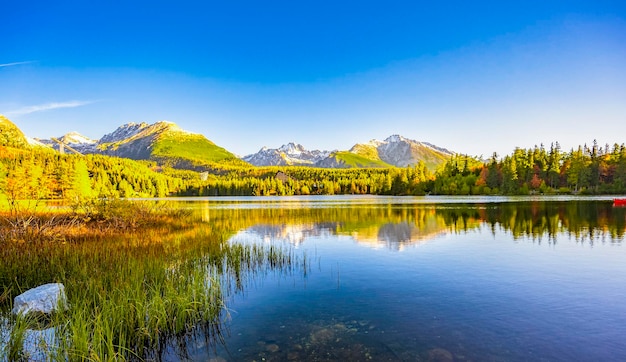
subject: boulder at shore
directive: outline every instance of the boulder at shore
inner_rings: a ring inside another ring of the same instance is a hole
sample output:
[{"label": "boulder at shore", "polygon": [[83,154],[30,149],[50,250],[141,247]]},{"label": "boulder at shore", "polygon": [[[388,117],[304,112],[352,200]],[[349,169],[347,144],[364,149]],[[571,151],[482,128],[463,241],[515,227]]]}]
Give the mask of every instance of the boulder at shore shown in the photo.
[{"label": "boulder at shore", "polygon": [[27,314],[31,312],[37,312],[47,314],[54,312],[60,306],[67,309],[64,285],[60,283],[49,283],[30,289],[14,298],[14,307],[12,311],[13,314]]}]

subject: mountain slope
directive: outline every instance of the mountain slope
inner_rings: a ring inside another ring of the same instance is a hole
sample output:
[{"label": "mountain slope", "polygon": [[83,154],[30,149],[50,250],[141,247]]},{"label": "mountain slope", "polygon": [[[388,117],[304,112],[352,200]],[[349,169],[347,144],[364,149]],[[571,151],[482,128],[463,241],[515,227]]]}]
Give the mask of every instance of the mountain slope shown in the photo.
[{"label": "mountain slope", "polygon": [[152,159],[181,158],[201,162],[217,162],[238,159],[235,155],[207,139],[202,135],[183,132],[170,132],[159,135],[153,145],[152,152]]},{"label": "mountain slope", "polygon": [[444,148],[440,148],[425,142],[421,142],[405,138],[398,135],[393,135],[386,139],[377,147],[380,158],[384,161],[397,166],[402,167],[417,163],[419,161],[425,163],[427,167],[432,169],[445,162],[453,153]]},{"label": "mountain slope", "polygon": [[422,161],[429,169],[434,170],[441,164],[445,162],[454,153],[444,148],[438,147],[426,142],[421,142],[413,140],[397,135],[392,135],[383,141],[373,140],[367,143],[354,145],[349,152],[372,160],[379,160],[387,164],[399,167],[405,167]]},{"label": "mountain slope", "polygon": [[9,119],[2,115],[0,115],[0,146],[20,148],[29,148],[30,146],[28,140],[22,131],[13,123]]},{"label": "mountain slope", "polygon": [[104,135],[98,142],[104,144],[119,142],[130,138],[134,136],[140,132],[144,129],[150,126],[148,123],[144,122],[138,124],[133,122],[131,122],[118,127],[114,132]]},{"label": "mountain slope", "polygon": [[172,122],[162,121],[149,125],[145,123],[137,124],[131,123],[122,126],[112,133],[104,136],[97,144],[97,151],[103,154],[140,160],[153,160],[165,165],[182,168],[194,168],[220,162],[227,162],[233,164],[245,164],[233,154],[212,142],[202,135],[185,131]]},{"label": "mountain slope", "polygon": [[373,140],[369,142],[364,144],[357,144],[352,147],[348,152],[353,153],[372,160],[380,160],[380,157],[378,153],[378,147],[381,142],[376,140]]},{"label": "mountain slope", "polygon": [[330,168],[382,168],[391,167],[393,166],[379,159],[378,160],[369,158],[349,151],[339,151],[331,154],[330,156],[316,164],[317,167]]}]

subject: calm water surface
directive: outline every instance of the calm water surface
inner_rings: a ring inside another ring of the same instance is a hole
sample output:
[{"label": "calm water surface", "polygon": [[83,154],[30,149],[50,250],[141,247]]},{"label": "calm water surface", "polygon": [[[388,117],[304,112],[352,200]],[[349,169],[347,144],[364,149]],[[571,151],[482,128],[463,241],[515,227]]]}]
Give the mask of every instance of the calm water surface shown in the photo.
[{"label": "calm water surface", "polygon": [[271,243],[291,246],[307,258],[308,267],[290,272],[271,272],[246,278],[244,290],[233,294],[229,301],[224,343],[209,346],[199,342],[189,352],[192,360],[240,360],[471,361],[587,361],[626,360],[626,254],[623,243],[626,226],[625,208],[612,207],[611,198],[468,198],[310,197],[306,198],[259,198],[195,199],[182,204],[202,212],[204,221],[233,228],[230,243]]}]

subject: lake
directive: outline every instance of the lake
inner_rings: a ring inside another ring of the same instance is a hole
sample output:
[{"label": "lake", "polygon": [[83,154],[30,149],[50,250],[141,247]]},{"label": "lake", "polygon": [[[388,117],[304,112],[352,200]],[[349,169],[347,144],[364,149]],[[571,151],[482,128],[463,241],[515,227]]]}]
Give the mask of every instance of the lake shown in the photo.
[{"label": "lake", "polygon": [[[274,270],[241,276],[241,288],[233,288],[226,307],[223,341],[215,344],[198,342],[188,351],[191,360],[301,360],[324,361],[344,360],[365,361],[515,361],[626,360],[626,251],[623,246],[626,227],[625,208],[613,207],[611,198],[533,197],[337,197],[294,197],[177,199],[181,206],[201,212],[204,223],[228,226],[232,231],[229,243],[286,245],[306,258],[306,266],[284,270]],[[175,353],[165,354],[164,360],[178,359]]]},{"label": "lake", "polygon": [[67,356],[175,361],[562,361],[626,360],[626,253],[623,248],[626,229],[626,208],[613,206],[612,197],[446,197],[310,196],[298,197],[182,198],[112,203],[129,223],[136,215],[151,215],[153,221],[142,227],[109,234],[96,223],[78,230],[87,234],[64,242],[44,241],[23,243],[4,241],[0,277],[4,289],[30,287],[49,282],[64,282],[71,308],[40,324],[22,324],[10,315],[10,300],[0,292],[0,360],[68,360]]}]

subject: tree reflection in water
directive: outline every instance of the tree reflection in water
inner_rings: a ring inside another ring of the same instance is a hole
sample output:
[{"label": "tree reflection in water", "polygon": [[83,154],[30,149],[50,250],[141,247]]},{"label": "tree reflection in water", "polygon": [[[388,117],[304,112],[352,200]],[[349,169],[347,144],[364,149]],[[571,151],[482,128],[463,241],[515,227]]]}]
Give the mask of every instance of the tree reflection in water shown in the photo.
[{"label": "tree reflection in water", "polygon": [[511,233],[515,239],[527,238],[539,242],[546,240],[555,244],[560,233],[581,242],[622,242],[626,226],[625,208],[614,208],[610,202],[588,201],[534,201],[530,202],[511,202],[480,204],[467,204],[359,205],[351,207],[305,208],[264,208],[211,210],[210,222],[228,227],[235,232],[245,230],[265,241],[282,240],[298,246],[306,237],[330,235],[351,236],[357,242],[377,248],[383,247],[393,250],[401,250],[405,247],[418,244],[447,233],[466,233],[486,226],[492,229],[494,236],[497,231]]}]

